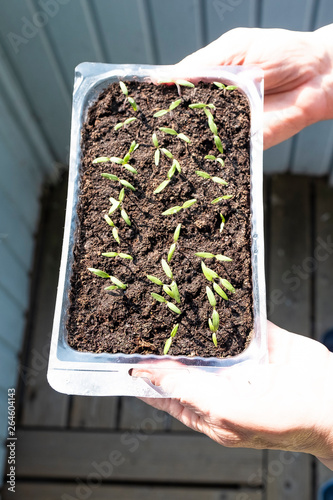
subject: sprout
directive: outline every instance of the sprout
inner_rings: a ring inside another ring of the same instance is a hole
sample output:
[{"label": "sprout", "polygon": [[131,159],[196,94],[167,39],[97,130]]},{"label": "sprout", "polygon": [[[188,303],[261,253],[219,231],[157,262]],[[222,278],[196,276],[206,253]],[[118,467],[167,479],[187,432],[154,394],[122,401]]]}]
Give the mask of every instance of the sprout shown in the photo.
[{"label": "sprout", "polygon": [[181,311],[172,303],[168,301],[162,296],[153,292],[152,291],[151,295],[154,299],[158,301],[158,302],[165,303],[168,308],[177,314],[181,314]]},{"label": "sprout", "polygon": [[177,242],[179,238],[180,234],[181,226],[181,224],[178,224],[174,233],[174,242]]},{"label": "sprout", "polygon": [[198,201],[195,199],[190,199],[192,200],[187,200],[182,206],[178,206],[172,207],[169,209],[163,212],[162,215],[172,215],[178,213],[180,210],[188,208]]},{"label": "sprout", "polygon": [[195,171],[196,174],[201,177],[205,179],[211,179],[213,182],[218,183],[224,185],[228,185],[228,183],[220,177],[212,176],[206,172],[202,171]]},{"label": "sprout", "polygon": [[129,124],[133,122],[138,118],[135,117],[131,117],[127,119],[123,122],[120,122],[115,125],[114,128],[115,131],[119,130],[120,128]]},{"label": "sprout", "polygon": [[203,158],[210,160],[219,162],[222,166],[224,166],[224,162],[223,159],[219,158],[220,157],[216,157],[213,155],[207,155]]},{"label": "sprout", "polygon": [[235,289],[230,283],[228,280],[220,278],[220,281],[223,286],[229,291],[232,293],[235,293]]},{"label": "sprout", "polygon": [[212,281],[219,278],[218,274],[214,271],[206,266],[204,262],[202,260],[201,265],[202,271],[204,275],[208,281]]},{"label": "sprout", "polygon": [[115,257],[119,256],[120,258],[133,260],[133,257],[131,255],[123,253],[112,252],[108,252],[106,253],[102,253],[102,256],[109,257]]},{"label": "sprout", "polygon": [[[138,173],[136,169],[129,164],[127,163],[130,159],[131,155],[139,146],[140,145],[135,142],[137,141],[133,141],[130,146],[130,148],[128,152],[124,157],[125,158],[113,157],[101,157],[94,159],[92,163],[95,164],[103,162],[110,162],[121,165],[132,173],[137,174]],[[111,175],[113,174],[108,174]]]},{"label": "sprout", "polygon": [[106,278],[110,278],[110,274],[109,276],[106,272],[93,268],[88,268],[88,270],[99,277]]},{"label": "sprout", "polygon": [[194,88],[195,86],[193,83],[183,79],[171,80],[164,80],[164,79],[158,81],[158,84],[168,83],[172,83],[177,85],[178,86],[184,86]]},{"label": "sprout", "polygon": [[102,173],[101,176],[110,180],[119,182],[122,185],[132,190],[132,191],[136,191],[136,188],[131,184],[127,181],[123,179],[119,179],[116,175],[107,173]]},{"label": "sprout", "polygon": [[214,135],[214,141],[217,148],[222,155],[223,153],[223,146],[221,140],[218,135]]},{"label": "sprout", "polygon": [[170,302],[166,302],[167,307],[172,311],[177,314],[181,314],[181,310],[176,306],[172,303]]},{"label": "sprout", "polygon": [[164,272],[168,278],[173,279],[173,274],[171,269],[167,262],[164,260],[166,259],[162,259],[161,261],[162,267]]},{"label": "sprout", "polygon": [[209,103],[210,104],[200,103],[194,103],[187,106],[191,109],[202,109],[207,108],[214,109],[215,111],[216,107],[213,104]]},{"label": "sprout", "polygon": [[231,262],[232,260],[232,259],[228,257],[221,254],[217,254],[217,255],[211,253],[205,252],[198,252],[194,254],[201,258],[214,258],[219,261]]},{"label": "sprout", "polygon": [[178,132],[171,128],[165,127],[160,127],[159,130],[165,133],[170,135],[174,135],[181,139],[187,143],[191,143],[190,139],[184,134]]},{"label": "sprout", "polygon": [[222,213],[220,213],[221,219],[222,220],[220,226],[220,233],[222,232],[224,227],[225,221],[225,219]]},{"label": "sprout", "polygon": [[238,88],[238,87],[233,85],[229,85],[227,86],[223,84],[220,82],[213,82],[217,87],[224,90],[224,91],[229,90],[234,90]]},{"label": "sprout", "polygon": [[167,179],[165,180],[154,190],[154,194],[158,194],[159,193],[169,184],[170,180],[171,179]]},{"label": "sprout", "polygon": [[170,336],[167,340],[164,347],[164,354],[165,356],[168,352],[170,348],[172,341],[172,340],[175,336],[178,330],[179,326],[179,324],[176,324],[173,328],[170,334]]},{"label": "sprout", "polygon": [[124,289],[126,289],[127,285],[121,282],[120,280],[113,276],[110,276],[111,281],[119,288]]},{"label": "sprout", "polygon": [[118,230],[115,226],[115,225],[111,219],[108,215],[104,215],[104,218],[108,224],[110,226],[114,229],[112,229],[112,234],[117,243],[120,244],[120,238],[119,240]]},{"label": "sprout", "polygon": [[224,300],[229,300],[228,297],[221,287],[216,283],[214,281],[213,286],[213,287],[216,293],[221,296]]},{"label": "sprout", "polygon": [[234,196],[232,195],[226,195],[219,197],[215,199],[211,202],[211,204],[215,204],[223,200],[231,199]]},{"label": "sprout", "polygon": [[215,346],[216,348],[218,344],[217,343],[217,339],[216,334],[217,333],[213,332],[212,337],[213,342]]},{"label": "sprout", "polygon": [[152,282],[158,285],[163,286],[163,282],[159,279],[156,277],[152,275],[147,275],[147,278]]},{"label": "sprout", "polygon": [[161,150],[168,158],[173,159],[173,157],[172,153],[168,150],[164,148],[161,148]]},{"label": "sprout", "polygon": [[137,111],[138,107],[134,99],[128,95],[128,91],[127,87],[124,82],[120,81],[119,83],[121,90],[134,110],[135,111]]},{"label": "sprout", "polygon": [[170,262],[173,256],[176,249],[176,243],[173,243],[170,247],[170,249],[168,253],[168,257],[167,258],[168,262]]},{"label": "sprout", "polygon": [[177,107],[179,106],[182,100],[180,99],[177,100],[172,102],[167,110],[161,110],[157,112],[152,116],[155,117],[159,117],[163,116],[168,113],[172,111]]},{"label": "sprout", "polygon": [[206,290],[206,291],[210,305],[214,308],[216,305],[216,300],[213,292],[207,285]]}]

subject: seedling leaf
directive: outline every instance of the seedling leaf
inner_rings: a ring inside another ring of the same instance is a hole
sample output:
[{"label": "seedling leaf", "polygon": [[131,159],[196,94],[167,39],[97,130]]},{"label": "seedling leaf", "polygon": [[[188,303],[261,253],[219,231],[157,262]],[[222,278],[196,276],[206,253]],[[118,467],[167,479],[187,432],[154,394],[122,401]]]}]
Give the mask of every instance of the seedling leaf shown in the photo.
[{"label": "seedling leaf", "polygon": [[223,153],[223,146],[221,140],[218,135],[214,135],[214,141],[217,148],[222,155]]},{"label": "seedling leaf", "polygon": [[174,298],[178,304],[179,302],[180,304],[180,296],[179,292],[178,287],[175,281],[172,281],[170,287],[174,294]]},{"label": "seedling leaf", "polygon": [[136,188],[131,184],[127,181],[122,179],[121,181],[120,179],[120,184],[121,184],[126,187],[132,190],[132,191],[136,191]]},{"label": "seedling leaf", "polygon": [[221,296],[224,300],[228,300],[228,296],[226,294],[222,289],[217,283],[214,283],[213,286],[214,289],[217,294]]},{"label": "seedling leaf", "polygon": [[110,277],[106,272],[93,268],[88,268],[88,270],[99,277],[106,278],[110,278]]},{"label": "seedling leaf", "polygon": [[135,140],[133,141],[132,142],[130,146],[129,153],[130,154],[136,150],[139,146],[139,144],[137,144]]},{"label": "seedling leaf", "polygon": [[172,338],[175,337],[176,334],[178,330],[179,326],[179,324],[176,324],[173,328],[170,334],[171,339]]},{"label": "seedling leaf", "polygon": [[151,275],[147,275],[147,278],[152,282],[160,286],[164,285],[163,284],[163,282],[156,277]]},{"label": "seedling leaf", "polygon": [[118,234],[118,230],[115,226],[112,231],[112,234],[115,240],[118,244],[120,244],[120,240]]},{"label": "seedling leaf", "polygon": [[163,116],[169,112],[169,110],[159,110],[161,111],[156,111],[158,112],[154,113],[153,117],[159,117]]},{"label": "seedling leaf", "polygon": [[123,165],[125,169],[126,168],[129,171],[134,174],[137,174],[138,173],[136,169],[129,164],[127,163]]},{"label": "seedling leaf", "polygon": [[119,181],[119,179],[116,175],[107,173],[102,173],[101,176],[105,178],[109,179],[113,181]]},{"label": "seedling leaf", "polygon": [[183,208],[180,206],[174,206],[176,207],[172,207],[162,213],[162,215],[172,215],[177,213]]},{"label": "seedling leaf", "polygon": [[119,253],[118,256],[121,258],[126,259],[133,260],[133,257],[131,255],[123,253]]},{"label": "seedling leaf", "polygon": [[186,142],[187,143],[191,143],[190,139],[184,134],[183,133],[179,133],[178,136],[178,138]]},{"label": "seedling leaf", "polygon": [[225,200],[230,199],[234,196],[232,195],[225,195],[221,197],[223,198],[221,199],[227,199]]},{"label": "seedling leaf", "polygon": [[169,184],[170,180],[171,179],[167,179],[165,180],[155,189],[154,194],[158,194],[159,193]]},{"label": "seedling leaf", "polygon": [[120,122],[118,123],[114,126],[114,130],[116,131],[121,128],[124,124],[125,123]]},{"label": "seedling leaf", "polygon": [[165,127],[160,127],[159,130],[165,133],[172,135],[178,135],[176,131],[173,129]]},{"label": "seedling leaf", "polygon": [[212,322],[215,329],[215,331],[217,331],[219,326],[219,315],[216,309],[214,309],[212,315]]},{"label": "seedling leaf", "polygon": [[218,346],[216,334],[217,333],[213,332],[212,337],[213,342],[216,348]]},{"label": "seedling leaf", "polygon": [[132,107],[134,111],[137,111],[138,107],[137,109],[137,105],[135,101],[132,97],[128,96],[130,97],[127,97],[128,100]]},{"label": "seedling leaf", "polygon": [[214,177],[216,176],[212,177],[212,181],[218,183],[222,185],[228,185],[228,183],[224,180],[219,177]]},{"label": "seedling leaf", "polygon": [[107,257],[114,257],[118,256],[118,253],[116,252],[110,252],[106,253],[102,253],[102,256]]},{"label": "seedling leaf", "polygon": [[164,347],[163,354],[166,355],[167,355],[168,351],[169,351],[172,341],[172,337],[169,337],[166,341]]},{"label": "seedling leaf", "polygon": [[225,219],[222,213],[220,214],[221,218],[222,222],[221,221],[220,228],[220,233],[222,232],[224,227],[225,221]]},{"label": "seedling leaf", "polygon": [[164,283],[163,287],[163,291],[169,296],[174,299],[175,298],[174,295],[173,291],[166,285]]},{"label": "seedling leaf", "polygon": [[163,260],[162,258],[161,263],[163,270],[168,278],[172,279],[173,278],[173,274],[171,269],[167,262],[166,262],[164,258]]},{"label": "seedling leaf", "polygon": [[161,148],[161,150],[168,158],[172,159],[173,157],[172,153],[168,150],[164,148]]},{"label": "seedling leaf", "polygon": [[125,126],[126,125],[129,124],[133,122],[138,118],[135,117],[131,117],[127,119],[123,122]]},{"label": "seedling leaf", "polygon": [[181,228],[181,224],[178,224],[174,233],[174,242],[177,242],[179,238]]},{"label": "seedling leaf", "polygon": [[235,293],[236,290],[235,289],[228,280],[224,279],[221,278],[220,281],[223,286],[232,293]]},{"label": "seedling leaf", "polygon": [[167,307],[172,311],[177,314],[181,314],[181,312],[179,308],[177,306],[170,302],[166,302]]},{"label": "seedling leaf", "polygon": [[191,200],[187,200],[186,203],[185,201],[182,207],[183,209],[191,207],[191,206],[197,202],[197,200],[195,199],[189,199]]},{"label": "seedling leaf", "polygon": [[174,162],[173,163],[169,170],[167,174],[168,179],[171,179],[173,176],[176,170],[176,166]]},{"label": "seedling leaf", "polygon": [[108,159],[110,160],[108,161],[112,161],[110,162],[118,164],[123,164],[123,159],[116,157],[112,157]]},{"label": "seedling leaf", "polygon": [[216,257],[215,258],[219,261],[231,262],[232,260],[232,259],[226,256],[219,254],[214,256]]},{"label": "seedling leaf", "polygon": [[152,134],[152,140],[153,144],[157,149],[159,146],[159,145],[157,137],[155,133]]},{"label": "seedling leaf", "polygon": [[119,84],[122,91],[125,96],[129,95],[128,94],[128,91],[127,87],[124,82],[120,81]]},{"label": "seedling leaf", "polygon": [[199,252],[195,253],[195,255],[201,258],[214,258],[215,256],[214,254],[206,252]]},{"label": "seedling leaf", "polygon": [[122,188],[119,194],[119,201],[120,203],[124,200],[125,192],[124,188]]},{"label": "seedling leaf", "polygon": [[219,278],[218,274],[214,271],[206,266],[204,262],[202,260],[201,264],[202,270],[204,275],[208,281],[212,281],[217,278]]},{"label": "seedling leaf", "polygon": [[127,285],[121,282],[120,280],[113,276],[110,276],[111,281],[118,287],[122,289],[126,289]]},{"label": "seedling leaf", "polygon": [[158,301],[158,302],[165,303],[167,302],[165,298],[162,296],[156,293],[152,292],[151,295],[154,299]]},{"label": "seedling leaf", "polygon": [[207,286],[206,289],[206,291],[210,305],[213,307],[217,306],[216,305],[216,300],[213,292],[210,287]]},{"label": "seedling leaf", "polygon": [[215,141],[215,136],[217,136],[218,132],[217,127],[215,123],[212,118],[209,118],[208,120],[208,124],[211,131],[214,135],[214,139]]},{"label": "seedling leaf", "polygon": [[109,162],[111,160],[112,162],[112,158],[106,157],[99,157],[95,159],[91,162],[94,164],[105,162]]},{"label": "seedling leaf", "polygon": [[188,87],[193,88],[196,86],[191,82],[187,81],[188,80],[178,79],[180,80],[176,80],[175,83],[179,85]]},{"label": "seedling leaf", "polygon": [[108,215],[104,215],[104,218],[105,220],[108,224],[109,225],[112,227],[114,227],[114,224],[110,217]]},{"label": "seedling leaf", "polygon": [[154,161],[156,166],[158,166],[160,159],[160,150],[158,149],[156,149],[154,155]]},{"label": "seedling leaf", "polygon": [[108,291],[110,290],[114,290],[120,288],[115,285],[110,285],[112,286],[109,286],[103,289]]},{"label": "seedling leaf", "polygon": [[169,109],[171,111],[173,110],[180,105],[181,101],[181,99],[177,99],[179,100],[174,101],[170,104]]},{"label": "seedling leaf", "polygon": [[170,248],[167,259],[168,261],[169,262],[170,262],[174,254],[176,248],[176,244],[174,242],[170,247]]},{"label": "seedling leaf", "polygon": [[207,155],[203,158],[211,160],[216,160],[216,157],[212,155]]},{"label": "seedling leaf", "polygon": [[208,324],[211,331],[214,332],[215,332],[215,329],[212,322],[211,318],[208,319]]},{"label": "seedling leaf", "polygon": [[225,85],[219,82],[213,82],[218,88],[223,89],[225,88]]},{"label": "seedling leaf", "polygon": [[131,222],[125,210],[123,208],[120,213],[121,215],[121,216],[128,226],[131,226]]},{"label": "seedling leaf", "polygon": [[195,171],[196,174],[201,177],[205,179],[210,179],[211,177],[211,175],[203,171]]}]

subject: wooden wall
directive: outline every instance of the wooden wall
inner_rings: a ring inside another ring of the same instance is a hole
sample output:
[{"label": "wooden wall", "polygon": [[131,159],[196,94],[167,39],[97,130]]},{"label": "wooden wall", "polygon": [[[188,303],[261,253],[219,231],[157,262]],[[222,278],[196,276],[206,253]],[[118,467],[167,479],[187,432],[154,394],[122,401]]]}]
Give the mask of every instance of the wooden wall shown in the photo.
[{"label": "wooden wall", "polygon": [[[0,440],[6,436],[7,388],[15,385],[17,377],[17,362],[23,335],[26,311],[29,303],[29,276],[34,248],[34,237],[39,211],[39,198],[42,184],[57,173],[57,163],[68,164],[71,96],[74,67],[82,61],[100,61],[116,63],[141,63],[164,64],[173,63],[234,27],[241,26],[283,27],[289,29],[310,30],[333,21],[333,10],[331,0],[215,0],[12,0],[1,3],[0,26],[0,305]],[[265,172],[290,172],[318,175],[332,172],[333,124],[328,122],[312,126],[296,137],[265,153]]]}]

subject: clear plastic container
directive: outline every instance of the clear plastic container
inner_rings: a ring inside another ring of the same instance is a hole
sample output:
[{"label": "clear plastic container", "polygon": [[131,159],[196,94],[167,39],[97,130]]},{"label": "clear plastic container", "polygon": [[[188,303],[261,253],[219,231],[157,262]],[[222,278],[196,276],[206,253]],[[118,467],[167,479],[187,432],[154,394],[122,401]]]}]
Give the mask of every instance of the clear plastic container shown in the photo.
[{"label": "clear plastic container", "polygon": [[[126,395],[142,397],[163,397],[167,396],[156,387],[141,379],[130,376],[129,371],[138,364],[158,369],[158,360],[173,360],[172,369],[201,370],[212,372],[216,375],[222,370],[228,367],[245,367],[248,371],[267,361],[266,331],[266,317],[263,226],[262,165],[263,137],[263,81],[261,69],[253,67],[204,67],[192,69],[188,67],[171,66],[122,65],[91,63],[82,63],[76,68],[73,98],[71,143],[68,194],[63,245],[48,371],[48,381],[55,390],[66,394],[87,395]],[[66,319],[69,302],[68,298],[73,257],[74,237],[77,219],[76,208],[79,190],[79,177],[81,128],[86,118],[88,109],[103,89],[113,82],[130,80],[158,82],[159,81],[185,79],[191,81],[218,81],[237,86],[249,99],[251,114],[250,165],[251,170],[252,262],[254,331],[248,347],[239,355],[226,358],[214,358],[135,355],[79,352],[73,349],[67,344]],[[176,369],[174,361],[178,361]]]}]

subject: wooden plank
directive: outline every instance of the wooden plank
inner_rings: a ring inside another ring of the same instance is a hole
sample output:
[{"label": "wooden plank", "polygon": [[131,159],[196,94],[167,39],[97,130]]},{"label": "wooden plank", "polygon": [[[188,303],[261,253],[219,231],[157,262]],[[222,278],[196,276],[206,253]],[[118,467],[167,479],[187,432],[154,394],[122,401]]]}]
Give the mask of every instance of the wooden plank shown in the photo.
[{"label": "wooden plank", "polygon": [[315,0],[295,0],[291,2],[288,0],[281,0],[277,3],[276,0],[265,0],[262,4],[261,27],[268,28],[282,28],[292,30],[297,30],[297,31],[310,29],[308,25],[311,18],[312,17],[313,7]]},{"label": "wooden plank", "polygon": [[30,336],[29,351],[20,371],[23,389],[22,425],[63,426],[67,424],[67,413],[69,400],[68,396],[57,393],[49,386],[46,377],[50,338],[51,334],[60,258],[64,220],[64,209],[67,190],[66,178],[62,183],[51,190],[44,200],[45,204],[40,229],[40,240],[35,272],[35,296],[30,311]]},{"label": "wooden plank", "polygon": [[[17,478],[85,478],[103,467],[104,478],[115,480],[167,482],[176,483],[227,484],[247,485],[248,479],[251,475],[255,474],[262,464],[262,450],[224,448],[203,435],[177,435],[167,434],[153,435],[124,432],[120,433],[105,432],[75,432],[22,430],[18,431]],[[261,481],[259,477],[253,486],[258,486]]]},{"label": "wooden plank", "polygon": [[96,429],[101,428],[114,430],[116,428],[119,398],[115,397],[100,397],[78,396],[74,396],[72,401],[69,424],[71,428],[92,428]]},{"label": "wooden plank", "polygon": [[24,308],[12,299],[4,290],[0,288],[0,316],[1,320],[0,325],[0,339],[1,345],[7,345],[17,352],[21,350],[21,344],[25,322],[25,315]]},{"label": "wooden plank", "polygon": [[134,430],[146,432],[152,431],[153,432],[164,430],[167,428],[169,417],[166,413],[156,410],[142,401],[132,397],[123,397],[121,400],[121,408],[119,428],[122,429]]},{"label": "wooden plank", "polygon": [[[127,485],[116,486],[108,485],[98,485],[84,486],[81,484],[56,483],[18,482],[16,486],[16,498],[40,500],[75,500],[85,494],[88,495],[91,491],[93,500],[109,500],[113,499],[120,500],[201,500],[262,500],[262,492],[258,489],[246,489],[242,488],[233,490],[226,488],[195,488],[186,486],[182,487]],[[3,500],[7,500],[12,499],[12,494],[4,487]]]},{"label": "wooden plank", "polygon": [[[145,47],[145,33],[140,18],[140,11],[137,3],[132,0],[123,0],[120,2],[116,2],[108,0],[98,0],[93,3],[97,21],[97,27],[101,30],[104,49],[107,57],[107,62],[118,63],[151,63]],[[126,36],[124,36],[124,21],[127,27],[126,32]]]},{"label": "wooden plank", "polygon": [[7,345],[2,343],[1,342],[0,349],[0,388],[6,391],[10,388],[15,388],[17,379],[17,371],[18,361],[17,352]]},{"label": "wooden plank", "polygon": [[[57,159],[65,162],[69,140],[70,116],[68,101],[63,95],[57,79],[56,69],[50,56],[45,50],[42,41],[46,24],[52,22],[52,17],[48,15],[44,16],[44,21],[40,22],[42,17],[34,16],[30,10],[27,2],[13,2],[3,5],[0,20],[0,31],[2,35],[2,43],[14,72],[19,75],[19,86],[23,89],[22,93],[32,108],[41,129],[52,149],[58,153]],[[66,9],[67,5],[58,3],[60,9]],[[43,78],[40,77],[40,67],[43,67]]]},{"label": "wooden plank", "polygon": [[252,0],[233,2],[222,0],[214,0],[211,2],[206,2],[207,6],[207,20],[208,42],[212,41],[231,29],[241,26],[249,26],[252,15],[254,1]]},{"label": "wooden plank", "polygon": [[[177,0],[169,0],[166,2],[163,0],[155,0],[149,3],[151,11],[157,47],[158,64],[172,64],[177,62],[185,56],[199,48],[197,44],[197,34],[195,28],[196,24],[195,19],[195,6],[192,0],[182,0],[182,3]],[[172,36],[170,36],[170,27],[172,27]]]},{"label": "wooden plank", "polygon": [[311,475],[312,463],[310,455],[280,451],[268,450],[268,463],[264,473],[265,477],[267,500],[294,500],[298,499],[307,500],[313,500],[312,492]]},{"label": "wooden plank", "polygon": [[310,335],[311,280],[312,274],[310,267],[312,258],[310,216],[311,211],[310,196],[310,183],[307,178],[288,176],[277,176],[272,179],[270,232],[269,279],[268,301],[267,306],[269,319],[281,327],[305,335]]},{"label": "wooden plank", "polygon": [[0,261],[2,265],[0,281],[0,287],[6,292],[16,299],[17,303],[24,309],[27,308],[29,287],[29,277],[27,271],[24,271],[21,266],[19,261],[15,258],[6,244],[2,243],[0,246]]}]

